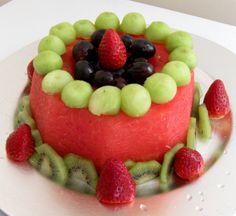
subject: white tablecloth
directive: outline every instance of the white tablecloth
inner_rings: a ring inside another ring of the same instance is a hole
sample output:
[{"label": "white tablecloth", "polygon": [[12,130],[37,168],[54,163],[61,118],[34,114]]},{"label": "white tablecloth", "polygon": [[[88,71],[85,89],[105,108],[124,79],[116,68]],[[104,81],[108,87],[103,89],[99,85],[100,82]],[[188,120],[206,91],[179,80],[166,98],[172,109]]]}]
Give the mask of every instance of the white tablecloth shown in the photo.
[{"label": "white tablecloth", "polygon": [[2,60],[17,50],[32,42],[41,38],[47,34],[50,27],[58,22],[65,21],[74,22],[82,18],[88,18],[94,21],[99,13],[103,11],[114,11],[121,19],[127,12],[134,11],[142,13],[145,17],[148,24],[153,20],[161,20],[168,23],[172,27],[176,29],[181,29],[216,42],[236,53],[236,27],[196,17],[156,7],[125,0],[98,0],[44,0],[13,0],[0,8],[0,61]]}]

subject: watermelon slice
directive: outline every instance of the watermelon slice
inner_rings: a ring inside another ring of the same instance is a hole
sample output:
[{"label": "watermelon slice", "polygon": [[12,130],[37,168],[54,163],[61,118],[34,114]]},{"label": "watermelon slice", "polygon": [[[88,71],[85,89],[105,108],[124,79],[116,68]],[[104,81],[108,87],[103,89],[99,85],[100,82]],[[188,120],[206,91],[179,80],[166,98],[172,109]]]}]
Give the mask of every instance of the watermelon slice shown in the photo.
[{"label": "watermelon slice", "polygon": [[[165,152],[174,145],[179,142],[185,142],[191,110],[194,84],[194,74],[192,73],[191,83],[184,87],[179,87],[176,96],[171,102],[162,105],[152,104],[151,108],[145,116],[137,118],[130,117],[121,112],[115,116],[96,116],[90,113],[88,109],[73,109],[65,106],[61,100],[59,95],[48,95],[41,91],[41,87],[42,77],[34,72],[30,95],[30,103],[33,115],[44,142],[52,146],[59,154],[63,156],[69,153],[74,153],[89,159],[93,161],[98,169],[100,170],[105,161],[109,158],[115,158],[123,160],[131,159],[137,161],[144,161],[154,159],[161,161]],[[158,54],[150,60],[159,72],[168,59],[168,54],[163,45],[157,45]],[[73,74],[73,67],[74,63],[71,54],[72,46],[69,46],[67,53],[63,56],[64,64],[64,68]]]}]

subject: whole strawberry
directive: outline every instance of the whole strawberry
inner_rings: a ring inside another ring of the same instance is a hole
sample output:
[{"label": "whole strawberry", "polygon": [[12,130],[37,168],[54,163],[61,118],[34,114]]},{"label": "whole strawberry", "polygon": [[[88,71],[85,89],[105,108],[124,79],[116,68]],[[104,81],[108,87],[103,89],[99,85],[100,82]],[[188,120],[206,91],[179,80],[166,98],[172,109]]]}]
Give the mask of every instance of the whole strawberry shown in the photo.
[{"label": "whole strawberry", "polygon": [[11,133],[7,139],[6,144],[6,150],[8,158],[13,161],[19,162],[23,162],[28,160],[31,156],[34,150],[34,144],[33,139],[31,133],[31,128],[26,124],[22,124],[13,132]]},{"label": "whole strawberry", "polygon": [[212,119],[217,119],[222,118],[230,112],[230,108],[229,99],[227,93],[225,89],[224,83],[220,80],[216,80],[212,83],[207,92],[204,99],[204,102],[208,110],[209,116]]},{"label": "whole strawberry", "polygon": [[123,162],[119,160],[115,159],[111,159],[107,160],[102,169],[99,181],[97,185],[96,194],[99,201],[106,204],[120,204],[129,203],[133,201],[135,196],[136,190],[136,185],[132,178]]},{"label": "whole strawberry", "polygon": [[111,70],[117,70],[123,67],[125,64],[127,58],[127,54],[125,46],[120,37],[116,31],[112,29],[107,29],[102,39],[98,49],[98,53],[99,61],[103,69]]},{"label": "whole strawberry", "polygon": [[175,172],[181,179],[190,181],[193,180],[201,175],[204,171],[204,161],[201,155],[198,151],[188,148],[181,148],[177,153],[175,156],[174,164],[174,168]]}]

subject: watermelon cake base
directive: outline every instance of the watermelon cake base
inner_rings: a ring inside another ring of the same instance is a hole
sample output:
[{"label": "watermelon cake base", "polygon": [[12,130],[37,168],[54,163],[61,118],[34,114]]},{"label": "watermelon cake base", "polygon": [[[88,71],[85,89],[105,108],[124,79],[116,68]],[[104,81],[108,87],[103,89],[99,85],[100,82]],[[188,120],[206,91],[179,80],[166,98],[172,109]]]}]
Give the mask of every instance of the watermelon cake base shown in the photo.
[{"label": "watermelon cake base", "polygon": [[[90,113],[88,109],[75,109],[67,107],[61,100],[59,95],[49,95],[44,93],[41,87],[42,77],[34,72],[30,94],[30,103],[32,112],[38,128],[45,143],[49,144],[62,156],[72,153],[85,157],[93,161],[96,167],[100,170],[106,160],[110,158],[118,158],[124,161],[130,159],[136,161],[145,161],[154,159],[161,161],[165,152],[177,143],[186,141],[186,137],[188,128],[193,96],[194,86],[194,73],[192,73],[190,84],[183,87],[179,87],[176,95],[174,99],[168,103],[160,105],[152,103],[151,108],[145,116],[137,118],[130,117],[121,112],[115,116],[96,116]],[[63,55],[64,64],[63,68],[69,71],[73,74],[73,65],[72,50],[73,44],[67,48],[67,53]],[[158,57],[153,57],[151,60],[158,72],[168,58],[164,45],[158,45],[158,50],[164,62],[154,63]]]}]

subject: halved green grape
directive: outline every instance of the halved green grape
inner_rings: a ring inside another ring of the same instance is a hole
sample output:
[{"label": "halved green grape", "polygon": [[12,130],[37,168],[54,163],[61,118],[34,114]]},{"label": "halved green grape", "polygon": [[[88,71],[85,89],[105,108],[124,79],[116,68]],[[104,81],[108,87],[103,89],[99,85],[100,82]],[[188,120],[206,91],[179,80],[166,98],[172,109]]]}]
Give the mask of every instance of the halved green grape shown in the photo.
[{"label": "halved green grape", "polygon": [[62,91],[61,96],[62,101],[69,107],[74,108],[84,108],[88,106],[89,99],[92,94],[93,90],[90,84],[84,81],[78,80],[74,80],[65,85]]},{"label": "halved green grape", "polygon": [[139,35],[144,34],[146,27],[146,23],[144,18],[142,14],[134,12],[133,12],[126,14],[122,21],[121,26],[121,30],[122,32],[134,35]]},{"label": "halved green grape", "polygon": [[196,55],[192,49],[187,47],[178,47],[171,52],[169,56],[169,61],[174,61],[176,60],[181,61],[187,64],[190,69],[191,70],[195,68],[197,64],[197,60]]},{"label": "halved green grape", "polygon": [[170,76],[166,74],[160,73],[155,73],[146,79],[144,86],[149,92],[151,96],[151,98],[153,102],[158,104],[162,104],[166,103],[170,101],[175,97],[177,90],[177,86],[175,80]]},{"label": "halved green grape", "polygon": [[153,42],[164,42],[166,40],[167,36],[171,34],[172,30],[170,28],[166,23],[158,21],[153,21],[150,26],[146,29],[145,33],[145,37],[149,40]]},{"label": "halved green grape", "polygon": [[161,184],[166,184],[168,183],[169,173],[170,169],[174,159],[175,155],[180,149],[184,147],[184,144],[180,143],[178,144],[177,144],[166,153],[165,153],[163,162],[161,167],[160,176],[160,180]]},{"label": "halved green grape", "polygon": [[43,75],[44,75],[50,72],[51,71],[58,69],[61,69],[63,65],[63,62],[61,56],[56,53],[52,51],[44,51],[42,52],[41,52],[34,58],[33,63],[34,68],[38,74]]},{"label": "halved green grape", "polygon": [[43,78],[42,83],[42,89],[45,93],[50,94],[55,94],[61,92],[64,86],[68,83],[73,80],[72,76],[67,71],[61,70],[55,70],[49,73]]},{"label": "halved green grape", "polygon": [[199,113],[199,122],[198,126],[200,137],[205,140],[210,139],[211,137],[211,132],[212,132],[210,119],[209,118],[208,111],[205,104],[204,103],[200,105],[198,109]]},{"label": "halved green grape", "polygon": [[170,75],[176,82],[177,86],[184,86],[190,83],[191,79],[191,73],[189,68],[184,62],[178,61],[170,61],[172,62],[168,62],[163,68],[161,72]]},{"label": "halved green grape", "polygon": [[119,113],[121,102],[120,89],[116,87],[112,86],[104,86],[95,90],[90,98],[89,105],[89,111],[95,115],[99,115],[97,116],[104,115],[115,115]]},{"label": "halved green grape", "polygon": [[187,143],[186,145],[188,148],[195,149],[196,139],[196,119],[197,118],[191,117],[189,122],[189,126],[187,136]]},{"label": "halved green grape", "polygon": [[168,36],[166,40],[166,46],[169,51],[171,51],[178,47],[182,47],[182,46],[190,48],[192,48],[193,44],[191,35],[189,33],[182,31],[176,31]]},{"label": "halved green grape", "polygon": [[73,25],[76,31],[77,35],[77,37],[83,38],[87,39],[85,38],[90,38],[90,36],[94,33],[96,29],[94,25],[91,21],[86,19],[83,19],[78,21]]},{"label": "halved green grape", "polygon": [[115,14],[112,12],[104,12],[102,13],[96,18],[95,25],[97,29],[106,29],[111,28],[117,30],[119,27],[120,23],[119,19],[116,14]]},{"label": "halved green grape", "polygon": [[65,53],[66,51],[66,47],[63,41],[58,37],[53,35],[51,35],[44,37],[40,42],[38,48],[38,52],[47,51],[45,50],[50,50],[58,54],[59,55],[61,55]]},{"label": "halved green grape", "polygon": [[121,110],[129,116],[135,117],[139,117],[145,115],[148,111],[151,105],[151,100],[150,96],[148,92],[142,85],[136,84],[129,84],[122,88],[121,93]]},{"label": "halved green grape", "polygon": [[63,40],[66,45],[67,45],[73,42],[76,38],[76,32],[74,28],[70,23],[66,22],[62,22],[52,27],[49,32],[51,34],[49,35],[54,35],[58,37],[62,40]]}]

